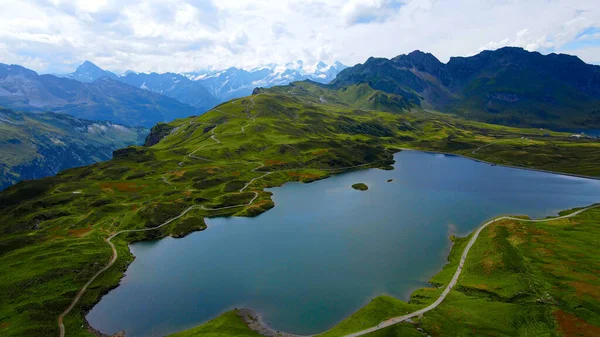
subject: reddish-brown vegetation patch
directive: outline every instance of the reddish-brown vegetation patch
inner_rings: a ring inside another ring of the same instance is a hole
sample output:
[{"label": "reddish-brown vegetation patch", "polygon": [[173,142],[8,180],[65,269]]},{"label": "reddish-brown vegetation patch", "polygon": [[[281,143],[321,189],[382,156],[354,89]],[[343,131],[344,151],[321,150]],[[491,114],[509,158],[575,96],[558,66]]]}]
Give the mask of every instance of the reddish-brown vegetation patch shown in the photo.
[{"label": "reddish-brown vegetation patch", "polygon": [[538,247],[540,248],[536,248],[536,253],[541,256],[550,256],[554,255],[554,253],[553,251],[543,247]]},{"label": "reddish-brown vegetation patch", "polygon": [[576,316],[572,315],[561,310],[554,311],[554,316],[558,324],[558,330],[562,333],[564,337],[578,336],[589,337],[595,336],[600,336],[600,328],[589,324],[585,321],[581,319]]},{"label": "reddish-brown vegetation patch", "polygon": [[266,160],[265,162],[266,166],[279,165],[284,164],[285,162],[278,160]]},{"label": "reddish-brown vegetation patch", "polygon": [[64,239],[64,237],[57,234],[52,234],[54,235],[50,235],[46,237],[46,240],[51,242],[53,241],[60,240]]},{"label": "reddish-brown vegetation patch", "polygon": [[101,183],[100,186],[103,190],[111,191],[116,190],[120,192],[136,192],[141,190],[146,185],[138,185],[137,183],[133,182],[112,182],[110,183]]},{"label": "reddish-brown vegetation patch", "polygon": [[251,206],[253,207],[257,207],[257,208],[262,206],[266,204],[269,204],[269,200],[263,200],[256,202]]},{"label": "reddish-brown vegetation patch", "polygon": [[487,232],[489,238],[494,238],[497,234],[497,227],[495,226],[491,226],[493,227],[489,227],[489,230],[488,228]]},{"label": "reddish-brown vegetation patch", "polygon": [[85,235],[91,231],[93,229],[91,228],[81,228],[77,229],[72,229],[68,231],[68,233],[70,236],[81,237]]},{"label": "reddish-brown vegetation patch", "polygon": [[568,284],[574,288],[578,297],[590,296],[597,300],[600,300],[600,286],[582,282],[569,282]]},{"label": "reddish-brown vegetation patch", "polygon": [[557,242],[558,241],[554,238],[549,236],[541,236],[540,238],[539,236],[539,241],[545,244],[556,244]]},{"label": "reddish-brown vegetation patch", "polygon": [[488,275],[492,273],[496,268],[497,263],[492,258],[488,257],[484,259],[483,258],[482,264],[483,270],[485,275]]},{"label": "reddish-brown vegetation patch", "polygon": [[533,228],[532,227],[529,231],[529,233],[533,235],[547,236],[550,234],[547,231]]},{"label": "reddish-brown vegetation patch", "polygon": [[4,329],[8,327],[13,323],[9,322],[3,322],[1,323],[0,324],[0,329]]},{"label": "reddish-brown vegetation patch", "polygon": [[172,175],[176,177],[180,177],[184,175],[186,171],[187,170],[179,170],[171,172],[171,176]]},{"label": "reddish-brown vegetation patch", "polygon": [[319,174],[307,173],[292,172],[288,172],[288,175],[293,178],[306,179],[315,179],[320,177],[320,175]]}]

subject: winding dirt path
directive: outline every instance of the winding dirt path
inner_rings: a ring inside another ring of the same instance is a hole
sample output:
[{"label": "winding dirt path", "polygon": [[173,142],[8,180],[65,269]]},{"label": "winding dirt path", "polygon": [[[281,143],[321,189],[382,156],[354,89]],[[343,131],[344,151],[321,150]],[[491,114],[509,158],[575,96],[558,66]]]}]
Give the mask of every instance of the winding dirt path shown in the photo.
[{"label": "winding dirt path", "polygon": [[[110,241],[117,236],[124,233],[151,231],[161,228],[180,218],[192,210],[197,209],[201,209],[211,211],[215,211],[242,207],[251,206],[260,194],[253,190],[254,196],[248,203],[217,208],[207,208],[203,206],[197,205],[190,206],[177,216],[172,218],[157,226],[149,228],[125,230],[119,231],[111,235],[105,240],[112,250],[112,256],[108,264],[92,276],[84,286],[80,290],[67,309],[58,316],[58,324],[60,332],[58,336],[64,337],[66,333],[64,322],[64,317],[69,314],[76,305],[92,283],[104,272],[114,265],[118,257],[118,253],[114,244]],[[298,168],[286,170],[267,172],[260,176],[252,179],[242,187],[239,191],[240,194],[254,182],[276,172],[281,172],[285,171],[298,170]],[[352,166],[334,169],[321,169],[333,172],[372,165],[380,161]],[[193,155],[198,151],[211,144],[204,144],[186,156],[192,158],[211,162],[215,161]],[[246,161],[242,162],[231,162],[234,163],[259,163],[260,165],[252,170],[252,172],[257,172],[257,170],[265,166],[264,163],[253,161]],[[222,142],[216,137],[215,131],[218,125],[211,130],[210,139],[219,144]],[[237,134],[245,132],[245,128],[255,121],[256,117],[248,116],[252,121],[242,127],[240,132],[229,134],[230,135]],[[176,187],[169,182],[163,174],[162,178],[164,182],[176,188]],[[251,97],[252,105],[254,107],[254,101]],[[251,107],[247,109],[249,115]]]},{"label": "winding dirt path", "polygon": [[409,314],[392,318],[382,322],[376,326],[354,333],[343,336],[344,337],[352,337],[361,336],[393,325],[424,314],[438,307],[447,296],[456,284],[461,273],[469,251],[476,241],[481,231],[491,224],[503,220],[513,220],[529,222],[548,222],[573,217],[582,213],[588,210],[600,207],[600,205],[594,205],[563,216],[545,219],[524,219],[508,216],[504,216],[493,219],[485,223],[476,230],[464,250],[460,261],[456,271],[452,279],[440,296],[433,304]]},{"label": "winding dirt path", "polygon": [[498,142],[496,141],[494,142],[492,142],[488,144],[481,146],[476,149],[472,151],[472,154],[475,154],[480,150],[484,148],[492,145]]},{"label": "winding dirt path", "polygon": [[161,228],[180,218],[190,211],[199,207],[195,205],[188,208],[178,215],[155,227],[140,229],[123,230],[113,234],[105,240],[110,246],[112,251],[112,256],[108,264],[91,277],[85,285],[80,290],[68,308],[62,313],[59,315],[58,322],[60,333],[60,337],[64,337],[66,332],[63,321],[65,316],[73,309],[87,289],[96,278],[110,268],[116,261],[118,257],[118,253],[115,246],[111,241],[113,238],[123,233],[138,232],[149,231]]}]

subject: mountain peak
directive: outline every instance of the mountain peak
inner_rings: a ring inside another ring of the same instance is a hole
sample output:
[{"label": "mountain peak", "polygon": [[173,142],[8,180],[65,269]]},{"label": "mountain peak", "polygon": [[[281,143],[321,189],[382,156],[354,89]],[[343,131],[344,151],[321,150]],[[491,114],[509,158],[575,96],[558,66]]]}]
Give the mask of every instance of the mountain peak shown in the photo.
[{"label": "mountain peak", "polygon": [[420,51],[421,50],[415,50],[407,54],[403,54],[396,57],[391,60],[403,67],[410,68],[415,68],[419,70],[429,72],[433,74],[439,74],[440,70],[443,66],[443,63],[438,60],[433,54]]},{"label": "mountain peak", "polygon": [[86,60],[79,66],[77,68],[73,73],[66,75],[66,77],[77,80],[81,82],[91,83],[95,81],[100,78],[106,77],[116,79],[117,75],[109,71],[104,70],[88,60]]},{"label": "mountain peak", "polygon": [[419,56],[432,55],[432,54],[424,52],[418,49],[416,49],[408,54],[408,56],[413,56],[411,57]]},{"label": "mountain peak", "polygon": [[414,65],[423,63],[442,64],[433,54],[424,52],[419,50],[415,50],[407,54],[403,54],[396,57],[392,59],[392,61],[401,62],[406,62],[410,63]]},{"label": "mountain peak", "polygon": [[85,60],[76,70],[76,72],[83,71],[98,70],[103,71],[103,69],[102,69],[90,61],[89,60]]}]

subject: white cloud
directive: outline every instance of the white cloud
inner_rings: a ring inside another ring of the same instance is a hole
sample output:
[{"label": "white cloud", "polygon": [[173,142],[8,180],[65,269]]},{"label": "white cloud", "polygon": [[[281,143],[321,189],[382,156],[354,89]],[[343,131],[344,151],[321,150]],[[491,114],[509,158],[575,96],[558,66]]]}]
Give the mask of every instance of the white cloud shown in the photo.
[{"label": "white cloud", "polygon": [[99,1],[77,0],[0,0],[0,62],[22,64],[42,72],[68,72],[87,59],[115,72],[131,69],[139,71],[189,71],[207,68],[246,67],[270,63],[285,63],[301,59],[308,63],[339,60],[347,64],[363,62],[370,56],[391,57],[417,49],[431,52],[443,61],[454,55],[472,55],[482,49],[513,45],[544,52],[561,51],[578,55],[587,60],[598,62],[591,52],[600,46],[599,31],[590,29],[600,27],[600,3],[596,0],[507,0],[503,1],[481,0],[349,0],[107,0]]},{"label": "white cloud", "polygon": [[345,21],[348,25],[363,24],[374,22],[382,22],[389,19],[394,16],[402,5],[399,1],[391,0],[350,0],[343,6],[341,14]]},{"label": "white cloud", "polygon": [[599,64],[600,66],[600,46],[595,46],[597,47],[584,47],[578,50],[578,56],[584,61],[588,63]]},{"label": "white cloud", "polygon": [[509,39],[507,38],[500,41],[493,41],[488,43],[482,47],[479,48],[478,51],[488,50],[492,50],[507,46],[512,46],[521,47],[529,51],[544,50],[555,46],[555,42],[548,39],[545,35],[540,37],[536,37],[531,34],[528,29],[524,29],[517,32],[515,39]]}]

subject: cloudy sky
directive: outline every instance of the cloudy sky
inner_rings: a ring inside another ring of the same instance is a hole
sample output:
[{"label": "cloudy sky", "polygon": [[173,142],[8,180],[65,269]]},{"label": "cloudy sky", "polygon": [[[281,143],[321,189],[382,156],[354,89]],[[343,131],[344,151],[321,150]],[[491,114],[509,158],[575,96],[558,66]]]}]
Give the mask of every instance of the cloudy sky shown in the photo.
[{"label": "cloudy sky", "polygon": [[281,64],[300,59],[307,63],[340,61],[349,65],[362,62],[370,56],[391,57],[417,49],[432,53],[445,62],[453,55],[472,55],[484,49],[495,49],[509,44],[545,53],[560,52],[575,54],[587,62],[600,64],[600,1],[594,0],[292,0],[0,0],[0,62],[20,64],[41,72],[70,72],[82,61],[89,60],[104,68],[118,72],[126,70],[183,72],[209,68],[222,69],[230,66],[249,67],[270,63]]}]

